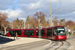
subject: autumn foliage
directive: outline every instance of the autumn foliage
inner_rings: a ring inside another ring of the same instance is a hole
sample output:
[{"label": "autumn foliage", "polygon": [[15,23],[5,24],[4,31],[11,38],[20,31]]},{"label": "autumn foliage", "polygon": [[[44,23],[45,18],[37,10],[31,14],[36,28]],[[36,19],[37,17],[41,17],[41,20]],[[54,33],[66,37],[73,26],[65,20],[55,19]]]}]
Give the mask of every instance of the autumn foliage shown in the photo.
[{"label": "autumn foliage", "polygon": [[[33,16],[27,16],[26,22],[23,21],[23,20],[20,20],[17,18],[17,19],[13,20],[13,22],[9,22],[5,20],[9,17],[7,17],[7,14],[0,13],[0,28],[1,28],[1,25],[4,28],[4,31],[6,28],[10,27],[11,29],[24,29],[24,26],[25,26],[25,29],[28,29],[28,28],[40,28],[40,25],[42,28],[50,27],[50,20],[46,20],[46,15],[43,12],[40,11],[40,12],[36,12],[35,14],[33,14]],[[72,20],[65,21],[65,19],[60,19],[60,20],[58,20],[58,17],[53,17],[53,21],[52,21],[54,26],[63,26],[65,27],[72,30],[75,30],[75,22],[72,21]],[[1,29],[0,30],[1,30]]]},{"label": "autumn foliage", "polygon": [[[45,19],[45,14],[41,12],[37,12],[34,14],[35,15],[31,17],[27,16],[26,24],[26,28],[39,28],[40,26],[41,25],[43,26],[41,27],[45,27],[49,26],[49,22],[48,24],[47,21]],[[40,21],[39,22],[39,20],[40,20]]]},{"label": "autumn foliage", "polygon": [[8,26],[9,22],[5,20],[9,17],[6,16],[8,15],[4,13],[0,13],[0,30],[4,30],[1,28],[4,28],[5,33],[3,34],[6,34],[6,30]]}]

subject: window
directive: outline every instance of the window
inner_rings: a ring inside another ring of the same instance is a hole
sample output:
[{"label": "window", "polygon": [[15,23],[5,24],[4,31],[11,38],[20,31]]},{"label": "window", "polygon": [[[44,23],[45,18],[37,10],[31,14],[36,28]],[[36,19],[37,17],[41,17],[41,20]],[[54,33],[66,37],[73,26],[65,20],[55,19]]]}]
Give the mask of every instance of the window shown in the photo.
[{"label": "window", "polygon": [[15,33],[18,33],[16,34],[21,35],[21,31],[15,31]]},{"label": "window", "polygon": [[27,35],[27,33],[31,33],[29,34],[33,36],[34,34],[33,35],[33,30],[25,30],[24,35]]},{"label": "window", "polygon": [[47,29],[47,36],[50,36],[51,38],[52,34],[52,29]]},{"label": "window", "polygon": [[33,36],[34,34],[33,35],[33,30],[28,31],[31,33],[29,34]]},{"label": "window", "polygon": [[15,31],[10,31],[10,34],[12,37],[14,32],[15,34],[18,33],[16,34],[21,35],[21,30],[13,30]]},{"label": "window", "polygon": [[36,30],[36,36],[39,36],[39,30]]},{"label": "window", "polygon": [[41,36],[44,36],[44,30],[41,30]]},{"label": "window", "polygon": [[54,34],[57,35],[66,35],[65,28],[63,27],[55,27],[54,30]]},{"label": "window", "polygon": [[13,36],[14,36],[13,33],[15,32],[11,31],[10,30],[10,35]]},{"label": "window", "polygon": [[[39,30],[36,30],[36,36],[39,36]],[[41,36],[44,36],[44,30],[41,30]]]},{"label": "window", "polygon": [[28,30],[25,30],[24,36],[25,35],[27,35]]}]

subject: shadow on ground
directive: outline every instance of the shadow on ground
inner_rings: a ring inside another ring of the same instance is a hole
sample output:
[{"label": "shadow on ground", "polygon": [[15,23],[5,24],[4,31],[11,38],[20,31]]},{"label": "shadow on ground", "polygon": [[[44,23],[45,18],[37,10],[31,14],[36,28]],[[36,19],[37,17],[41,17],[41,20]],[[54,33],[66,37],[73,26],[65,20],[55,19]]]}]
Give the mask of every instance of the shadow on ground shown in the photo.
[{"label": "shadow on ground", "polygon": [[0,36],[0,44],[4,44],[10,42],[15,40],[4,37]]}]

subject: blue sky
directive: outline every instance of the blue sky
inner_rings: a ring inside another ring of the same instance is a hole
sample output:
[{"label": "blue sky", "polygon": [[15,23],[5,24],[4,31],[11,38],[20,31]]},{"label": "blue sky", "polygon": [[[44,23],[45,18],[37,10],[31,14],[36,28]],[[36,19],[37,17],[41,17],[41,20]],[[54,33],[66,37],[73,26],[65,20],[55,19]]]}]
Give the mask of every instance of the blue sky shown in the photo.
[{"label": "blue sky", "polygon": [[[0,12],[5,13],[9,14],[8,15],[8,19],[7,20],[11,22],[15,19],[17,18],[21,19],[26,20],[26,17],[29,16],[27,15],[32,16],[37,12],[42,11],[45,15],[46,13],[46,20],[50,19],[49,18],[50,10],[50,2],[51,0],[0,0]],[[53,19],[56,15],[57,16],[59,20],[64,18],[67,20],[65,21],[70,20],[71,20],[75,22],[75,0],[52,0],[52,15]],[[62,10],[64,11],[56,11],[57,10]],[[73,10],[74,10],[74,11],[73,12]],[[56,9],[56,10],[55,10],[55,9]]]}]

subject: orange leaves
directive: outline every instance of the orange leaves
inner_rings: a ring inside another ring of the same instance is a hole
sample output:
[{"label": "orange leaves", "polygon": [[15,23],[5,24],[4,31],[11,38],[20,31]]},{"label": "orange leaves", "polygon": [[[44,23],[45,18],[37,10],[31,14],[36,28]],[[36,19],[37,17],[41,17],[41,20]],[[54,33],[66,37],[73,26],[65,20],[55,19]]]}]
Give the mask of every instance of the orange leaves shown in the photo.
[{"label": "orange leaves", "polygon": [[7,14],[0,13],[0,18],[1,24],[3,27],[7,27],[9,22],[5,20],[8,18],[7,15]]},{"label": "orange leaves", "polygon": [[67,25],[65,26],[69,26],[69,29],[75,29],[75,23],[71,20],[68,21],[67,20],[65,24]]},{"label": "orange leaves", "polygon": [[[29,19],[30,20],[26,21],[26,28],[29,28],[27,27],[32,28],[39,28],[39,27],[42,23],[42,27],[46,27],[49,26],[49,25],[45,19],[45,14],[41,12],[37,12],[33,15],[35,16],[29,17]],[[28,25],[29,23],[29,27]],[[28,17],[27,18],[28,20]],[[39,20],[40,20],[40,21],[39,22]]]},{"label": "orange leaves", "polygon": [[13,26],[11,26],[15,29],[19,29],[23,28],[24,24],[24,21],[23,20],[19,20],[18,18],[12,22],[12,23]]}]

